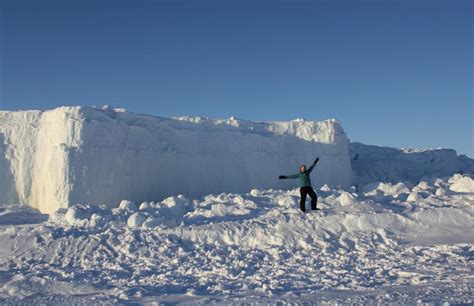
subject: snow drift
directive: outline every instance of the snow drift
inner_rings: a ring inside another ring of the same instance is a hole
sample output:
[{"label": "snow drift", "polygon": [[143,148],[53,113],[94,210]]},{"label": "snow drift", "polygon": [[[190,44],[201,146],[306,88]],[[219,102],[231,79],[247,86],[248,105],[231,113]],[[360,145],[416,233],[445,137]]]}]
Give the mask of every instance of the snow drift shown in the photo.
[{"label": "snow drift", "polygon": [[47,214],[76,203],[93,203],[114,206],[122,199],[141,201],[161,199],[171,195],[182,194],[193,197],[211,193],[225,192],[245,192],[251,189],[288,188],[294,186],[295,182],[277,180],[278,175],[297,172],[299,164],[312,162],[317,155],[321,160],[312,176],[316,186],[325,183],[347,187],[351,185],[352,175],[347,138],[339,123],[334,120],[315,122],[296,120],[289,122],[251,122],[231,118],[227,120],[213,120],[196,117],[164,118],[129,113],[123,110],[106,107],[102,109],[87,107],[63,107],[52,110],[37,111],[0,112],[0,202],[28,204]]},{"label": "snow drift", "polygon": [[253,190],[242,194],[229,193],[213,194],[193,199],[178,195],[156,202],[136,203],[124,200],[115,208],[76,204],[46,216],[25,205],[0,206],[0,304],[13,304],[157,304],[250,304],[254,303],[277,304],[341,304],[345,305],[412,304],[434,305],[449,304],[472,304],[474,256],[474,191],[474,179],[465,175],[455,175],[449,178],[424,181],[410,188],[406,182],[364,185],[360,190],[323,187],[318,190],[320,211],[308,213],[299,212],[299,192],[297,188],[290,190]]},{"label": "snow drift", "polygon": [[359,186],[372,182],[386,182],[397,183],[403,181],[416,184],[422,180],[435,178],[448,177],[456,173],[474,175],[474,160],[464,155],[458,156],[455,150],[449,149],[434,149],[430,150],[420,149],[400,149],[361,144],[361,143],[350,143],[350,149],[351,163],[355,178],[355,180]]}]

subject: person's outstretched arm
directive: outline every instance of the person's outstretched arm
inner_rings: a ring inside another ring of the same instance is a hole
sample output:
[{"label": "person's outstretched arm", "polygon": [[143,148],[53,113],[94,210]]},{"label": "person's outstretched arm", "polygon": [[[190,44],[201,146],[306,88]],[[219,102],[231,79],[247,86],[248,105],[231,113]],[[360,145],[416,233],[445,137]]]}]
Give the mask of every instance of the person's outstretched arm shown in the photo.
[{"label": "person's outstretched arm", "polygon": [[319,157],[317,157],[313,164],[307,171],[308,173],[312,173],[310,172],[312,171],[319,160]]},{"label": "person's outstretched arm", "polygon": [[288,176],[283,175],[279,176],[279,179],[295,179],[299,177],[299,174],[295,174],[293,175],[286,175]]}]

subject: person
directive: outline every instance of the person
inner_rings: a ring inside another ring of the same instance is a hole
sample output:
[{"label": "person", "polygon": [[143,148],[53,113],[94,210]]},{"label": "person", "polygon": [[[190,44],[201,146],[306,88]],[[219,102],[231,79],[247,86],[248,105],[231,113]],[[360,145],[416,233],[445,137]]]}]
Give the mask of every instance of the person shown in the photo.
[{"label": "person", "polygon": [[320,210],[317,207],[317,195],[311,186],[310,174],[319,160],[319,156],[314,162],[312,166],[307,170],[305,165],[300,165],[300,171],[298,174],[290,175],[283,175],[279,176],[279,179],[300,179],[300,193],[301,197],[300,202],[300,209],[304,212],[306,212],[305,206],[306,200],[307,195],[309,195],[311,199],[311,210]]}]

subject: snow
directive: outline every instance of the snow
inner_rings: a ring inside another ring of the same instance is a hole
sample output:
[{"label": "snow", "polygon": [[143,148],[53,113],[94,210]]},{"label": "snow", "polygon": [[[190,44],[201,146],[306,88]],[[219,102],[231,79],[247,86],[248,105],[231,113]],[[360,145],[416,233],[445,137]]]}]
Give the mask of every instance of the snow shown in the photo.
[{"label": "snow", "polygon": [[[372,304],[472,304],[474,293],[474,161],[449,149],[395,149],[351,143],[336,120],[316,122],[299,119],[288,122],[253,122],[237,119],[215,120],[199,117],[163,118],[129,113],[125,110],[107,107],[66,107],[45,111],[0,112],[0,204],[0,221],[0,304],[119,304],[134,303],[239,304],[246,303],[285,304],[289,303]],[[312,175],[321,210],[304,214],[299,209],[299,192],[296,181],[277,179],[279,174],[294,174],[301,163],[310,164],[317,155],[321,158]]]},{"label": "snow", "polygon": [[124,210],[132,211],[136,211],[137,210],[137,206],[134,202],[127,200],[122,200],[119,205],[119,209]]},{"label": "snow", "polygon": [[450,186],[449,185],[450,190],[457,192],[461,192],[472,193],[474,192],[474,180],[470,177],[464,176],[464,177],[458,174],[449,180]]},{"label": "snow", "polygon": [[340,196],[337,199],[339,202],[341,206],[347,206],[352,205],[356,203],[355,197],[351,194],[347,192],[342,192]]},{"label": "snow", "polygon": [[127,223],[128,227],[133,228],[137,228],[142,226],[142,225],[147,219],[145,215],[141,213],[134,213],[128,218]]},{"label": "snow", "polygon": [[[474,206],[474,192],[463,189],[473,183],[469,175],[454,175],[448,178],[423,181],[414,186],[407,182],[368,184],[361,190],[324,186],[317,190],[321,211],[304,214],[299,211],[299,190],[253,189],[246,193],[221,193],[192,198],[181,195],[169,197],[159,201],[118,201],[114,207],[79,204],[61,209],[47,217],[24,205],[2,205],[0,211],[0,303],[48,304],[53,303],[206,303],[250,303],[325,302],[346,304],[431,303],[469,304],[473,302]],[[24,222],[17,223],[21,215]]]},{"label": "snow", "polygon": [[276,188],[281,189],[294,187],[294,182],[277,180],[278,175],[295,173],[301,163],[311,163],[317,155],[321,158],[313,178],[313,183],[317,186],[327,183],[334,186],[349,187],[353,182],[348,150],[349,142],[340,124],[335,119],[316,122],[301,120],[286,122],[253,122],[232,118],[225,120],[214,120],[197,117],[164,118],[130,113],[123,109],[82,107],[63,107],[52,110],[36,111],[0,112],[0,203],[13,203],[28,204],[47,214],[77,203],[113,206],[123,198],[138,202],[156,200],[179,194],[196,197],[211,193],[228,192],[247,192],[254,188],[261,189]]},{"label": "snow", "polygon": [[368,183],[377,182],[394,183],[403,182],[411,184],[416,184],[423,180],[450,176],[456,173],[474,175],[474,160],[463,155],[458,156],[455,150],[449,149],[434,149],[430,150],[414,149],[400,149],[367,145],[354,142],[350,144],[350,151],[351,163],[356,182],[360,186]]}]

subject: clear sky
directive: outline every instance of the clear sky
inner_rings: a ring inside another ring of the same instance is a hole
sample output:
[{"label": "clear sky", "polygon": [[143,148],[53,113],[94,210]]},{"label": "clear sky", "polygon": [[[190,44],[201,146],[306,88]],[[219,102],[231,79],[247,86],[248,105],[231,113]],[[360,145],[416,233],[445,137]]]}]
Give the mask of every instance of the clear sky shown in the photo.
[{"label": "clear sky", "polygon": [[473,78],[473,0],[442,0],[289,1],[198,1],[151,1],[64,0],[54,1],[0,0],[0,110],[43,109],[63,105],[97,105],[108,104],[135,112],[163,116],[196,115],[214,118],[235,117],[263,121],[302,118],[313,120],[336,118],[341,122],[351,140],[371,144],[398,147],[453,148],[474,158]]}]

